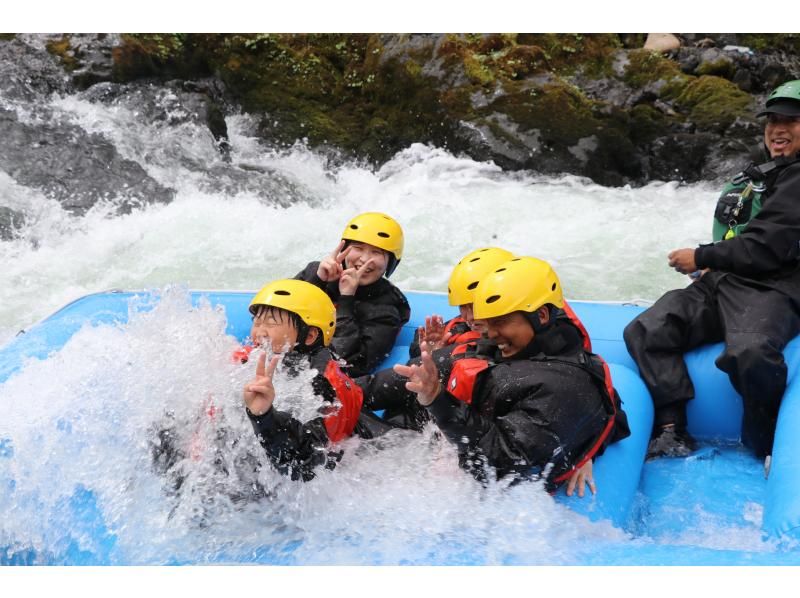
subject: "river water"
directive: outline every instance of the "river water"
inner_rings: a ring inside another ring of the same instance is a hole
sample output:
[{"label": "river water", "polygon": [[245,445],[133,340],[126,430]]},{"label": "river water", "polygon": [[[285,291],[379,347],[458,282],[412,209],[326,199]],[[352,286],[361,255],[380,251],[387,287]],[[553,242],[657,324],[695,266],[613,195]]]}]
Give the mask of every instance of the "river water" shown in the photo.
[{"label": "river water", "polygon": [[[225,316],[208,306],[189,311],[186,289],[257,289],[271,279],[290,276],[336,247],[344,222],[360,211],[383,211],[397,218],[405,232],[405,251],[393,280],[400,288],[443,291],[453,263],[476,247],[493,245],[553,262],[569,299],[650,300],[687,281],[666,267],[666,252],[708,239],[716,190],[713,185],[660,182],[641,188],[604,188],[584,179],[512,173],[426,145],[413,145],[378,169],[311,151],[302,144],[279,150],[262,145],[253,134],[256,123],[245,115],[228,116],[232,162],[224,164],[208,131],[188,121],[178,125],[143,120],[132,102],[94,103],[79,95],[49,98],[48,106],[58,117],[109,139],[123,156],[140,164],[153,179],[178,191],[173,202],[116,214],[112,200],[79,217],[64,212],[58,203],[0,173],[0,204],[26,214],[26,223],[13,240],[0,242],[0,345],[66,303],[85,294],[110,289],[160,289],[164,300],[151,312],[134,314],[129,324],[82,329],[57,355],[30,363],[0,388],[0,512],[0,562],[147,564],[167,563],[262,562],[289,564],[557,564],[631,562],[636,550],[657,556],[683,549],[690,563],[706,550],[725,548],[749,562],[775,562],[789,557],[773,542],[760,538],[760,506],[745,493],[734,519],[721,520],[689,504],[698,526],[682,537],[652,537],[589,521],[553,502],[534,484],[483,489],[457,468],[451,448],[435,440],[432,433],[394,437],[377,446],[348,440],[341,465],[308,484],[291,483],[267,468],[246,467],[260,451],[242,411],[239,388],[253,373],[226,360],[237,340],[225,335]],[[159,430],[170,428],[199,440],[198,447],[165,477],[153,469],[152,443]],[[218,410],[216,420],[205,416],[211,403]]]}]

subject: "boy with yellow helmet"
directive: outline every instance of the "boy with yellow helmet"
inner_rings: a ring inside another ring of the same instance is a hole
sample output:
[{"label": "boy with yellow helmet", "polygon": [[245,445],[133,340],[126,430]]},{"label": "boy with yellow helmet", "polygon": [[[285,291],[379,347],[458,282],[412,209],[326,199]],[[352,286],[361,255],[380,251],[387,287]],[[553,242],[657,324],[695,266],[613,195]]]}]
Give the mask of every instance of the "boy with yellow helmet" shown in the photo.
[{"label": "boy with yellow helmet", "polygon": [[[285,279],[269,283],[256,294],[249,307],[254,319],[252,338],[273,354],[268,363],[266,351],[259,356],[255,378],[245,386],[243,394],[247,413],[262,446],[276,469],[294,479],[311,480],[315,475],[314,470],[318,465],[334,468],[339,455],[326,450],[329,445],[354,434],[370,439],[392,428],[369,412],[362,411],[363,393],[357,384],[343,372],[329,349],[336,327],[336,310],[330,299],[322,290],[310,283],[294,279]],[[320,407],[324,414],[305,423],[298,420],[288,413],[274,408],[275,392],[273,377],[281,361],[289,376],[296,377],[305,367],[317,370],[308,392],[320,397],[327,405]]]},{"label": "boy with yellow helmet", "polygon": [[497,345],[492,357],[477,355],[437,363],[447,369],[440,375],[439,368],[424,344],[420,365],[394,366],[397,373],[408,378],[407,388],[416,393],[418,403],[426,408],[444,434],[458,449],[461,465],[482,481],[492,468],[498,477],[510,475],[520,478],[535,476],[544,477],[549,488],[553,489],[581,470],[610,443],[630,435],[627,420],[603,360],[584,349],[582,335],[570,321],[555,316],[564,305],[560,281],[548,263],[532,257],[518,257],[498,265],[480,280],[474,296],[473,310],[476,323],[485,327],[487,337]]},{"label": "boy with yellow helmet", "polygon": [[388,280],[402,258],[404,240],[402,228],[394,219],[384,213],[368,212],[357,215],[348,222],[336,249],[319,262],[312,262],[294,278],[310,282],[324,291],[335,302],[337,311],[336,330],[332,344],[334,349],[350,366],[348,373],[354,377],[366,374],[381,362],[390,352],[400,330],[410,317],[410,308],[404,294]]}]

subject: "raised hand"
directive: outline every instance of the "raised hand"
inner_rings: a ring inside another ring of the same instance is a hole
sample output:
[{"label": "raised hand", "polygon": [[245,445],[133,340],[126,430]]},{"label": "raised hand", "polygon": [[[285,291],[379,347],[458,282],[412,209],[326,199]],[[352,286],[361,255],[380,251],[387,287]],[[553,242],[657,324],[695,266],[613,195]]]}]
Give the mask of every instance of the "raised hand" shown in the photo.
[{"label": "raised hand", "polygon": [[408,390],[416,393],[418,403],[423,406],[430,405],[441,391],[441,386],[438,369],[433,360],[430,353],[430,347],[428,343],[423,341],[420,345],[422,351],[421,356],[421,365],[408,365],[396,364],[393,368],[396,373],[409,379],[405,386]]},{"label": "raised hand", "polygon": [[317,276],[323,281],[327,282],[340,279],[344,270],[343,263],[350,251],[350,247],[344,248],[346,240],[342,240],[333,252],[327,256],[321,261],[317,271]]},{"label": "raised hand", "polygon": [[442,317],[438,315],[435,315],[426,317],[425,322],[425,327],[418,327],[420,344],[425,340],[428,344],[432,352],[445,346],[452,335],[449,332],[445,334],[445,325]]},{"label": "raised hand", "polygon": [[272,357],[268,366],[266,366],[266,353],[262,353],[259,357],[256,368],[256,374],[254,379],[244,387],[244,399],[247,407],[253,415],[258,416],[263,415],[269,411],[273,403],[275,396],[275,391],[272,380],[275,371],[280,360],[280,356],[276,355]]},{"label": "raised hand", "polygon": [[353,267],[345,269],[341,274],[339,280],[339,287],[340,295],[354,295],[360,283],[363,272],[375,263],[374,259],[372,257],[359,267]]}]

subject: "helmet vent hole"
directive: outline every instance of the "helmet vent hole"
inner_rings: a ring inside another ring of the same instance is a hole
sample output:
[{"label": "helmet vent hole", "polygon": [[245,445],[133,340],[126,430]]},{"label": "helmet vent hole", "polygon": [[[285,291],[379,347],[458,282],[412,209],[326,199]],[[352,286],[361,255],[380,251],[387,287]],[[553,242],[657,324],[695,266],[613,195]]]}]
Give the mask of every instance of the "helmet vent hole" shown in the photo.
[{"label": "helmet vent hole", "polygon": [[552,285],[551,290],[554,291],[555,291],[557,286],[555,282]]},{"label": "helmet vent hole", "polygon": [[354,230],[357,230],[359,228],[357,224],[350,224],[350,228]]},{"label": "helmet vent hole", "polygon": [[499,269],[498,269],[494,272],[498,273],[502,272],[506,270],[506,268],[501,268]]},{"label": "helmet vent hole", "polygon": [[500,299],[502,297],[499,295],[494,295],[486,299],[486,303],[489,304],[493,303]]},{"label": "helmet vent hole", "polygon": [[388,233],[384,232],[379,232],[376,234],[380,237],[385,238],[390,238],[390,236]]},{"label": "helmet vent hole", "polygon": [[475,281],[471,283],[467,286],[468,291],[469,290],[473,290],[478,286],[479,282],[480,281]]},{"label": "helmet vent hole", "polygon": [[511,262],[512,261],[518,261],[521,259],[519,258],[512,258]]},{"label": "helmet vent hole", "polygon": [[482,258],[479,257],[476,257],[472,259],[471,258],[470,263],[478,261]]},{"label": "helmet vent hole", "polygon": [[287,296],[291,295],[292,294],[288,291],[284,290],[276,290],[275,293],[276,295]]}]

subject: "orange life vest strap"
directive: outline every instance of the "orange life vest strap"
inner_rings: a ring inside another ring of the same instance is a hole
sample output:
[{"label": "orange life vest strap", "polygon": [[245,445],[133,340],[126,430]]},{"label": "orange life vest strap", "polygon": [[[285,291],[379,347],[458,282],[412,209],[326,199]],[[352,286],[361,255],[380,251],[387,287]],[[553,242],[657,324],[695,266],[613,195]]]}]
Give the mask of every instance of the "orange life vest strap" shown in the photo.
[{"label": "orange life vest strap", "polygon": [[324,375],[336,392],[337,398],[341,405],[329,415],[324,417],[324,424],[330,441],[334,443],[351,436],[357,423],[363,402],[363,390],[348,376],[344,373],[335,361],[331,360],[327,364]]},{"label": "orange life vest strap", "polygon": [[474,387],[478,375],[489,367],[489,363],[485,359],[471,358],[463,358],[454,362],[449,380],[447,386],[447,391],[457,399],[469,405],[472,403]]},{"label": "orange life vest strap", "polygon": [[583,340],[583,348],[590,353],[592,350],[591,339],[586,329],[574,311],[565,300],[564,303],[563,310],[571,322],[579,331]]}]

